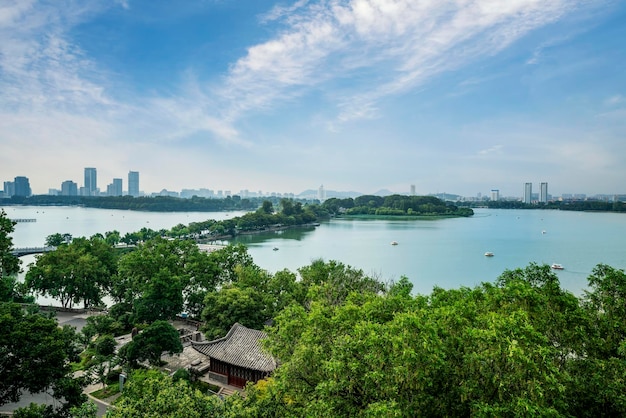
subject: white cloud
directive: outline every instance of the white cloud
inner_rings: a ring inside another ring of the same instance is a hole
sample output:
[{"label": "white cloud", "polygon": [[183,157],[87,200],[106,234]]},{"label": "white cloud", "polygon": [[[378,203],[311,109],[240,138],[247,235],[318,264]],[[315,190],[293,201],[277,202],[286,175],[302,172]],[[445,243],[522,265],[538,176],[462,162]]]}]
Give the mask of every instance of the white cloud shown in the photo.
[{"label": "white cloud", "polygon": [[[482,56],[494,55],[533,30],[553,22],[583,3],[579,0],[509,0],[505,2],[497,0],[418,1],[410,0],[326,0],[314,3],[299,1],[290,7],[275,7],[264,19],[282,19],[286,28],[271,40],[250,47],[247,54],[233,65],[219,94],[230,106],[230,118],[236,118],[248,110],[264,109],[315,90],[328,91],[338,109],[340,121],[374,116],[377,103],[387,96],[400,94],[415,88],[440,73],[458,68]],[[370,76],[352,88],[336,89],[336,81],[356,78],[365,71]]]},{"label": "white cloud", "polygon": [[263,23],[268,23],[282,18],[286,16],[291,14],[297,10],[305,6],[309,3],[309,0],[299,0],[290,5],[291,6],[276,5],[268,12],[260,16],[260,21]]}]

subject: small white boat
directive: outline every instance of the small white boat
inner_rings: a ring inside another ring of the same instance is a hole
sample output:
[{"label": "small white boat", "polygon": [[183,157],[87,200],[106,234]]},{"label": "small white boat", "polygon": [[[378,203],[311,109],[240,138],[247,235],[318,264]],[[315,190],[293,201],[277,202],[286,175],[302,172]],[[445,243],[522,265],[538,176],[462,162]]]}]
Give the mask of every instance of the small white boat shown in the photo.
[{"label": "small white boat", "polygon": [[494,253],[492,252],[485,252],[484,256],[489,257],[493,257],[494,255]]},{"label": "small white boat", "polygon": [[546,230],[542,230],[542,234],[546,234]]},{"label": "small white boat", "polygon": [[555,263],[551,265],[551,268],[557,270],[563,270],[564,268],[561,264]]},{"label": "small white boat", "polygon": [[273,250],[273,251],[277,251],[280,249],[278,247],[274,247]]},{"label": "small white boat", "polygon": [[391,241],[391,245],[398,245],[398,242],[396,241]]}]

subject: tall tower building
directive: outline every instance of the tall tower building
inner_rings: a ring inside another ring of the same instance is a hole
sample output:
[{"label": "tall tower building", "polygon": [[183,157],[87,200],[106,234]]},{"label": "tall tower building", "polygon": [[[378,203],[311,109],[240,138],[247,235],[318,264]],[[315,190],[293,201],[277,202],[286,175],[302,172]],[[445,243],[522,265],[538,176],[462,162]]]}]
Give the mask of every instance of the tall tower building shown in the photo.
[{"label": "tall tower building", "polygon": [[28,178],[23,176],[19,176],[14,178],[14,195],[17,196],[29,197],[32,193]]},{"label": "tall tower building", "polygon": [[84,194],[87,196],[96,196],[98,191],[97,186],[97,175],[96,168],[89,167],[84,169]]},{"label": "tall tower building", "polygon": [[64,196],[77,196],[78,194],[78,187],[76,183],[70,180],[68,180],[61,183],[61,195]]},{"label": "tall tower building", "polygon": [[114,178],[112,183],[108,185],[107,190],[107,196],[122,196],[123,192],[122,179],[118,178]]},{"label": "tall tower building", "polygon": [[524,188],[523,203],[527,204],[531,204],[532,202],[532,183],[525,183]]},{"label": "tall tower building", "polygon": [[542,182],[540,185],[540,197],[539,201],[542,203],[547,203],[548,201],[548,183],[546,182]]},{"label": "tall tower building", "polygon": [[320,185],[319,189],[318,190],[317,197],[320,202],[324,202],[325,198],[325,191],[323,185]]},{"label": "tall tower building", "polygon": [[491,201],[498,201],[499,199],[499,189],[492,189],[491,192]]},{"label": "tall tower building", "polygon": [[416,186],[412,184],[410,187],[410,194],[411,196],[415,196],[416,192]]},{"label": "tall tower building", "polygon": [[15,183],[10,181],[6,181],[4,182],[4,186],[3,188],[5,197],[10,197],[14,195],[15,193]]},{"label": "tall tower building", "polygon": [[137,196],[139,196],[139,172],[137,171],[129,171],[128,176],[128,195],[136,197]]}]

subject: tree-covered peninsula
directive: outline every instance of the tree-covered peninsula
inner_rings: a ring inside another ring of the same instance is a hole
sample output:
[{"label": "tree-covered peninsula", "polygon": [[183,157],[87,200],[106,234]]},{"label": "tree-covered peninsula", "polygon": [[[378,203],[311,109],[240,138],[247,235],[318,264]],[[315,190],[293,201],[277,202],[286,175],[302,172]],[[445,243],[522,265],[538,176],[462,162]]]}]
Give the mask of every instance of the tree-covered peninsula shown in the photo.
[{"label": "tree-covered peninsula", "polygon": [[322,205],[328,211],[336,216],[345,215],[364,215],[380,217],[406,217],[410,218],[431,217],[467,217],[473,215],[473,209],[465,207],[458,207],[450,203],[433,196],[408,196],[396,194],[384,197],[373,195],[365,195],[354,198],[343,198],[345,199],[332,198],[325,201]]}]

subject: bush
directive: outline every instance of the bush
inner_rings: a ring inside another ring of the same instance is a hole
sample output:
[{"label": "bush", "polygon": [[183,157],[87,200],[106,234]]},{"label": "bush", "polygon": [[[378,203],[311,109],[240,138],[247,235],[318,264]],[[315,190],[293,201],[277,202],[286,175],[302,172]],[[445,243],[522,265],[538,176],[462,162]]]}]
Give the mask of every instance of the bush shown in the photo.
[{"label": "bush", "polygon": [[107,334],[101,336],[96,340],[94,344],[95,346],[95,350],[97,354],[102,356],[107,357],[114,354],[117,343],[115,339],[112,335]]},{"label": "bush", "polygon": [[172,379],[175,382],[182,379],[188,382],[191,381],[191,374],[188,369],[184,368],[180,368],[182,369],[179,369],[173,374]]}]

